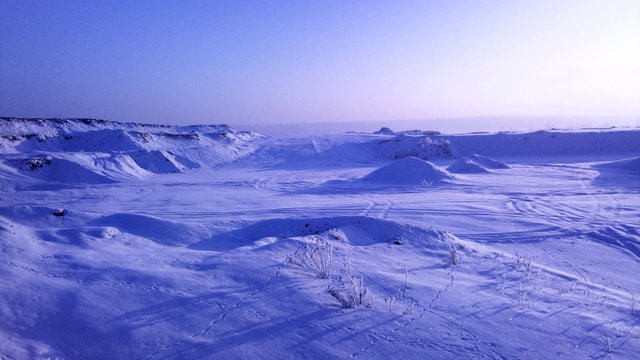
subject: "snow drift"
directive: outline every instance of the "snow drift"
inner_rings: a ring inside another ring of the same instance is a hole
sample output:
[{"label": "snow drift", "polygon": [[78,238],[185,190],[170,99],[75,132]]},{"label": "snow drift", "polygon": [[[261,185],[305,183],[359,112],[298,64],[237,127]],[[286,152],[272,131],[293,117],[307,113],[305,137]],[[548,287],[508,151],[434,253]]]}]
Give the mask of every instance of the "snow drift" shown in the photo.
[{"label": "snow drift", "polygon": [[246,227],[217,235],[211,238],[192,245],[193,249],[210,250],[226,250],[243,246],[254,246],[261,240],[268,238],[282,239],[289,238],[309,237],[316,238],[320,237],[332,241],[336,241],[354,246],[368,246],[378,244],[388,244],[409,246],[421,249],[421,251],[444,251],[449,249],[451,243],[457,240],[455,236],[449,233],[430,228],[407,225],[382,219],[363,216],[344,216],[340,217],[307,218],[297,219],[276,219],[261,221]]},{"label": "snow drift", "polygon": [[510,167],[506,164],[489,157],[476,154],[472,154],[470,157],[471,160],[485,168],[490,169],[509,169]]},{"label": "snow drift", "polygon": [[447,171],[455,173],[464,173],[468,174],[473,173],[487,173],[489,172],[486,168],[474,161],[469,159],[459,159],[454,163],[447,168]]}]

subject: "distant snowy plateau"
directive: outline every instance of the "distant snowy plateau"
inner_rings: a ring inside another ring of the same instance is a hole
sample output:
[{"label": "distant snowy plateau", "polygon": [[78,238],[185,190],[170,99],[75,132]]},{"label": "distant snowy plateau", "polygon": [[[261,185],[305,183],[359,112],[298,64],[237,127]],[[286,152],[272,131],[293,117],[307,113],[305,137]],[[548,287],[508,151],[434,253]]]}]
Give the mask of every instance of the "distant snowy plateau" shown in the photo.
[{"label": "distant snowy plateau", "polygon": [[89,119],[38,119],[0,118],[0,359],[568,359],[638,359],[640,352],[640,129],[590,129],[445,135],[430,131],[394,131],[384,128],[374,133],[263,136],[224,125],[171,126],[122,123]]}]

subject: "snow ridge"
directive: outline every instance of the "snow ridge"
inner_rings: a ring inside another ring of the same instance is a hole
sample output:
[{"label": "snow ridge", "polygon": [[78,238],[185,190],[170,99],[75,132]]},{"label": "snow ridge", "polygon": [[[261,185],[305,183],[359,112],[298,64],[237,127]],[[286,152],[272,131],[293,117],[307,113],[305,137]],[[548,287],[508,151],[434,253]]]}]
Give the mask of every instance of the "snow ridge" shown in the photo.
[{"label": "snow ridge", "polygon": [[[8,171],[28,177],[47,181],[81,183],[108,183],[125,179],[146,177],[154,173],[177,173],[197,168],[214,166],[233,161],[255,151],[254,141],[261,135],[245,131],[237,131],[226,125],[209,125],[175,126],[116,122],[96,119],[39,119],[2,117],[0,121],[0,153],[6,155],[3,164]],[[37,169],[20,165],[39,163]],[[43,158],[48,158],[46,162],[37,162]]]}]

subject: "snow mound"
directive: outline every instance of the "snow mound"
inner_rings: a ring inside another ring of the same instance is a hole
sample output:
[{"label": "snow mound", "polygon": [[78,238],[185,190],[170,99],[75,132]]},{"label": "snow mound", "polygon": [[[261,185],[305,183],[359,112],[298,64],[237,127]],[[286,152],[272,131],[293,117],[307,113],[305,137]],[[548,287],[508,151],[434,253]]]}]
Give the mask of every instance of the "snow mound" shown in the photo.
[{"label": "snow mound", "polygon": [[368,246],[378,244],[405,245],[415,247],[424,251],[448,251],[451,242],[458,240],[452,234],[431,228],[412,226],[377,218],[362,216],[344,216],[342,217],[331,217],[300,219],[274,219],[261,221],[244,228],[220,234],[195,244],[191,248],[206,250],[227,250],[243,246],[255,246],[265,239],[291,239],[312,240],[320,238],[329,241],[336,241],[355,246]]},{"label": "snow mound", "polygon": [[640,175],[640,157],[628,159],[611,162],[600,164],[596,166],[597,168],[610,169]]},{"label": "snow mound", "polygon": [[18,173],[33,179],[70,184],[106,184],[115,183],[115,180],[84,167],[76,162],[67,159],[48,156],[36,156],[36,157],[17,159],[9,159],[4,163],[16,169]]},{"label": "snow mound", "polygon": [[487,169],[509,169],[510,167],[506,164],[489,157],[476,154],[472,154],[470,157],[471,160]]},{"label": "snow mound", "polygon": [[469,174],[472,173],[487,173],[489,172],[486,168],[474,161],[469,159],[460,159],[454,163],[447,168],[448,172],[459,173]]},{"label": "snow mound", "polygon": [[130,234],[148,239],[162,245],[183,245],[192,243],[200,239],[204,236],[200,229],[196,227],[181,223],[174,222],[147,215],[124,213],[118,213],[110,215],[91,221],[88,225],[111,227]]},{"label": "snow mound", "polygon": [[455,178],[450,173],[430,162],[414,157],[407,157],[393,162],[374,171],[363,177],[361,180],[368,182],[407,185],[416,185],[433,184]]}]

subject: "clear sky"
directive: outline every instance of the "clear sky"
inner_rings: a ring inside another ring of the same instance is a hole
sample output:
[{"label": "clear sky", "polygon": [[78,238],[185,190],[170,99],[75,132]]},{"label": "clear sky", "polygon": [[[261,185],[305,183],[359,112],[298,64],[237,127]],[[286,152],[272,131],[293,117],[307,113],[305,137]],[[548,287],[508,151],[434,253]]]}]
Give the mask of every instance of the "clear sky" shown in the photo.
[{"label": "clear sky", "polygon": [[39,117],[95,117],[113,120],[164,123],[279,123],[383,120],[483,116],[640,116],[640,0],[465,1],[459,0],[319,1],[176,1],[0,0],[0,115]]}]

